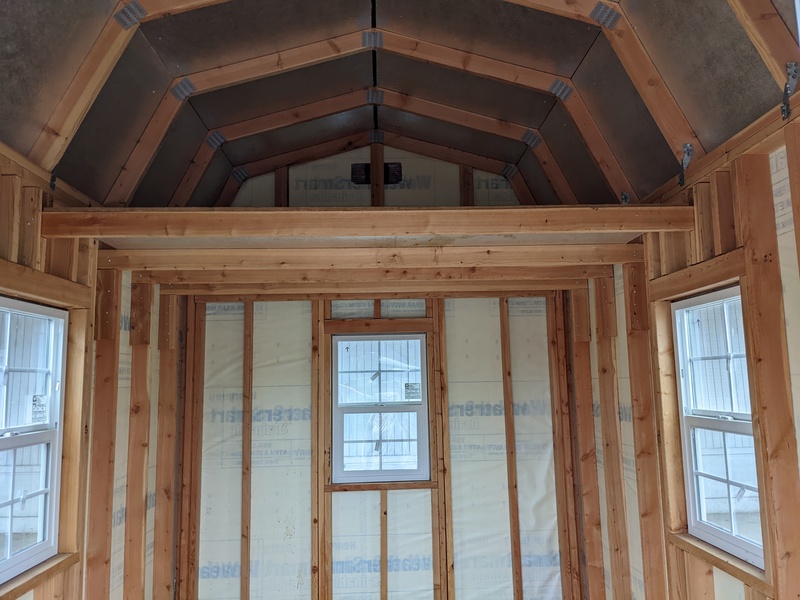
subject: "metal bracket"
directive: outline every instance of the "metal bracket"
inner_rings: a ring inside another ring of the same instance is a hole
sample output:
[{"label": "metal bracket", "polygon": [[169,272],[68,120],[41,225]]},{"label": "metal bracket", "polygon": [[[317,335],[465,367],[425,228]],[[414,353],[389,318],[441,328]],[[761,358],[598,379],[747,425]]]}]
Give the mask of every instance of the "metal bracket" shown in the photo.
[{"label": "metal bracket", "polygon": [[549,92],[554,95],[562,101],[566,102],[572,94],[574,90],[567,83],[560,79],[556,79],[550,87]]},{"label": "metal bracket", "polygon": [[519,173],[518,168],[514,165],[510,164],[506,164],[502,171],[502,175],[509,181],[513,178]]},{"label": "metal bracket", "polygon": [[385,91],[373,88],[368,88],[366,91],[366,103],[373,105],[382,105],[384,101],[384,92]]},{"label": "metal bracket", "polygon": [[56,190],[56,185],[57,179],[55,173],[53,172],[50,177],[49,186],[51,190]]},{"label": "metal bracket", "polygon": [[621,18],[622,15],[611,7],[602,2],[598,2],[591,12],[589,16],[602,26],[606,27],[609,30],[613,30],[616,26]]},{"label": "metal bracket", "polygon": [[242,184],[249,179],[250,175],[246,168],[243,166],[238,166],[232,171],[232,176],[238,183]]},{"label": "metal bracket", "polygon": [[621,204],[626,205],[630,204],[630,194],[627,192],[622,192],[621,195]]},{"label": "metal bracket", "polygon": [[189,78],[183,78],[181,81],[171,88],[171,92],[176,99],[183,101],[196,92],[196,88]]},{"label": "metal bracket", "polygon": [[681,170],[679,178],[679,185],[684,187],[685,183],[685,172],[688,168],[691,162],[691,160],[694,154],[694,148],[692,143],[688,143],[683,145],[683,157],[681,163]]},{"label": "metal bracket", "polygon": [[226,137],[219,131],[215,131],[206,138],[205,143],[211,148],[215,150],[219,148],[221,145],[227,141]]},{"label": "metal bracket", "polygon": [[382,48],[384,45],[384,37],[382,31],[364,31],[362,34],[362,47],[367,48]]},{"label": "metal bracket", "polygon": [[543,140],[541,136],[531,130],[527,130],[523,135],[521,139],[528,146],[532,149],[535,149]]},{"label": "metal bracket", "polygon": [[790,102],[790,98],[796,89],[798,82],[798,77],[800,74],[800,65],[796,62],[790,62],[786,64],[787,81],[784,87],[783,100],[781,111],[782,119],[786,120],[790,117],[792,112]]},{"label": "metal bracket", "polygon": [[369,144],[384,144],[384,131],[380,130],[371,130],[369,133]]},{"label": "metal bracket", "polygon": [[142,6],[138,0],[133,0],[114,15],[115,20],[127,31],[137,24],[148,14],[146,9]]}]

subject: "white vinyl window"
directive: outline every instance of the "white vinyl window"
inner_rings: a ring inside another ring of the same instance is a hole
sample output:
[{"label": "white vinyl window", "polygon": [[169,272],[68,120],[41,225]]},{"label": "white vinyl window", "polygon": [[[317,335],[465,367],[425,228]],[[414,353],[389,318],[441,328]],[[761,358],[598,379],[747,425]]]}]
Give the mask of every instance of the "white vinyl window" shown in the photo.
[{"label": "white vinyl window", "polygon": [[430,466],[428,436],[428,396],[425,334],[389,334],[368,336],[333,336],[333,395],[332,399],[333,483],[409,481],[430,479]]},{"label": "white vinyl window", "polygon": [[677,367],[679,371],[679,391],[682,407],[681,426],[687,499],[689,533],[762,569],[764,565],[756,457],[754,443],[740,289],[733,288],[673,303]]},{"label": "white vinyl window", "polygon": [[0,584],[56,554],[61,445],[62,388],[67,318],[66,312],[0,297]]}]

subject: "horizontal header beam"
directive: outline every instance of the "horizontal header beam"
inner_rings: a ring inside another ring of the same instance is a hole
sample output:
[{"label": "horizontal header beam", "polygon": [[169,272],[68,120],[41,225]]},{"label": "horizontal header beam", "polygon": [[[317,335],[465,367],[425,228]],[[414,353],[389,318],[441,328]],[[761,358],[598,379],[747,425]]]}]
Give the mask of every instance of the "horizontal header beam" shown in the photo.
[{"label": "horizontal header beam", "polygon": [[348,238],[405,237],[425,235],[453,237],[471,235],[507,235],[556,233],[560,234],[681,231],[688,231],[694,228],[693,208],[688,206],[590,206],[482,208],[478,207],[446,209],[280,209],[243,209],[211,210],[207,209],[75,210],[45,211],[42,220],[42,236],[51,238],[68,237],[121,238],[172,238],[213,237],[260,238],[278,236]]},{"label": "horizontal header beam", "polygon": [[98,263],[99,268],[143,270],[255,270],[266,269],[290,271],[300,269],[332,269],[336,270],[359,269],[419,269],[433,266],[443,269],[456,268],[558,266],[575,265],[604,265],[643,261],[642,244],[585,244],[575,245],[462,247],[358,248],[307,248],[159,250],[105,250],[100,252]]}]

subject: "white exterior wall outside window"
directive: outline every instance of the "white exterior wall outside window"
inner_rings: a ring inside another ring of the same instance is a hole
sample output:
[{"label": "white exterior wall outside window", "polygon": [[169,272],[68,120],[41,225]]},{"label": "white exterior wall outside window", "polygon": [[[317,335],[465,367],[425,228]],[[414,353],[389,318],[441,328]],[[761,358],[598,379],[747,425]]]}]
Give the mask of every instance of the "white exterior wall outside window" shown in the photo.
[{"label": "white exterior wall outside window", "polygon": [[60,311],[0,297],[0,584],[56,554],[61,445],[61,416],[63,409],[63,387],[67,313]]},{"label": "white exterior wall outside window", "polygon": [[428,436],[428,406],[426,340],[425,333],[374,336],[333,336],[333,479],[335,483],[403,481],[428,480],[430,476]]},{"label": "white exterior wall outside window", "polygon": [[682,432],[689,533],[760,568],[764,566],[757,471],[753,434],[741,301],[738,287],[679,302],[673,304],[676,358],[680,379],[679,391],[682,405]]}]

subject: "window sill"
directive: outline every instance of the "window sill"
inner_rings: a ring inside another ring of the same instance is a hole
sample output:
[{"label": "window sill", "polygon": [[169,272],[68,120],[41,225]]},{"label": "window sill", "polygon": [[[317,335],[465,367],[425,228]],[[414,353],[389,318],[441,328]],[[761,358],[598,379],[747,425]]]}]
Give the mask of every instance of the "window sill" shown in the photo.
[{"label": "window sill", "polygon": [[79,553],[58,554],[12,579],[4,584],[0,585],[0,600],[14,600],[34,589],[44,582],[67,570],[79,562]]},{"label": "window sill", "polygon": [[675,534],[669,533],[668,542],[686,552],[703,559],[707,562],[742,582],[751,588],[762,593],[768,597],[773,597],[773,586],[767,579],[764,571],[711,545],[688,534]]}]

